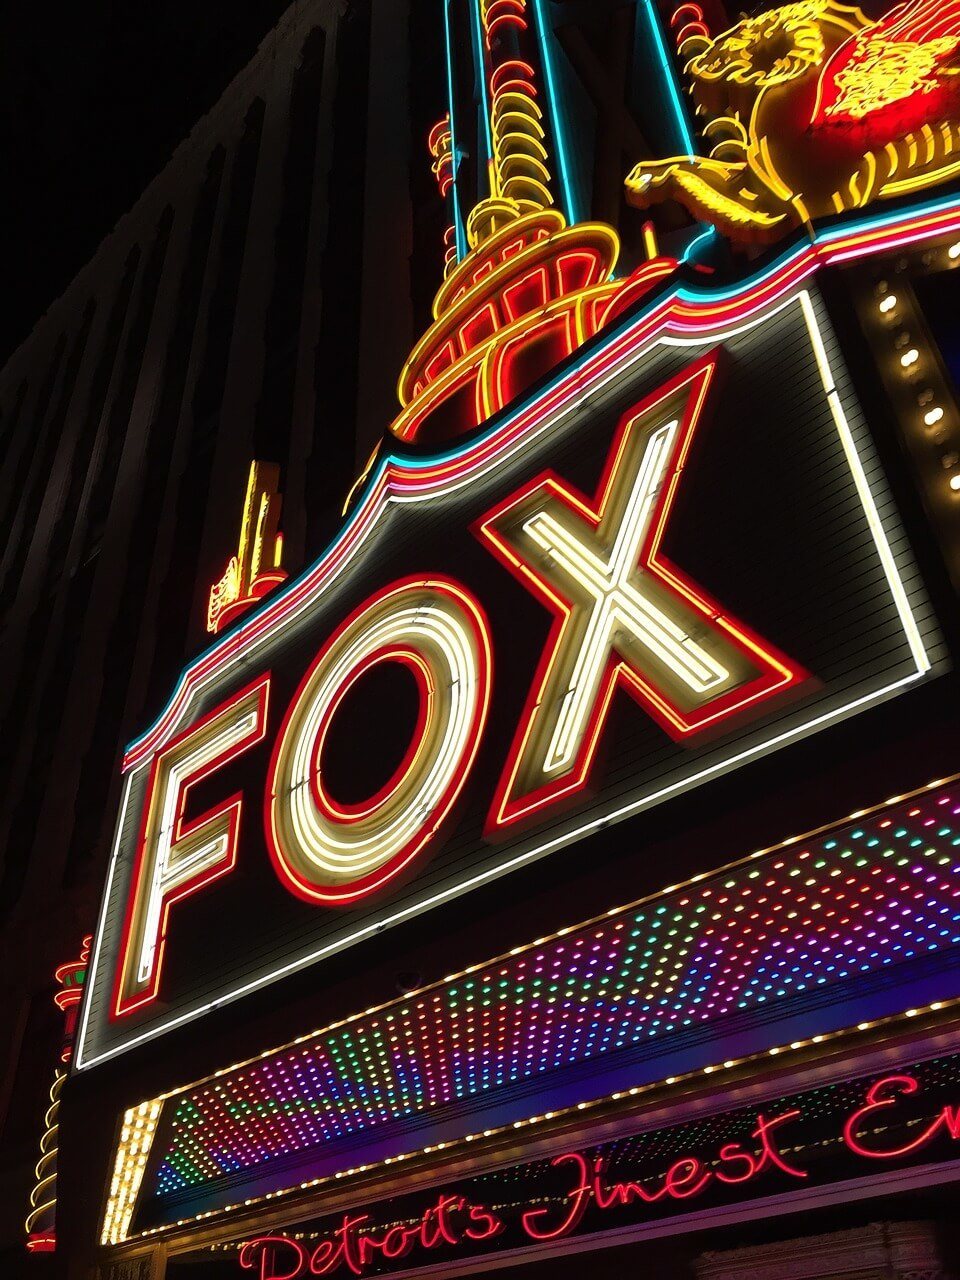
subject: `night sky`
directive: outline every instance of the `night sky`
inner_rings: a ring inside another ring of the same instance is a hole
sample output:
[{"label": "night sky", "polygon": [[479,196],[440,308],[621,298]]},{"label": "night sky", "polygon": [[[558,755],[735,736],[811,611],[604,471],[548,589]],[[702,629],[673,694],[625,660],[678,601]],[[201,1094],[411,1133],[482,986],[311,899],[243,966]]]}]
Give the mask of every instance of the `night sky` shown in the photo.
[{"label": "night sky", "polygon": [[0,9],[0,285],[0,367],[163,165],[193,125],[214,103],[287,8],[287,0],[133,0],[95,0],[87,4],[16,0]]}]

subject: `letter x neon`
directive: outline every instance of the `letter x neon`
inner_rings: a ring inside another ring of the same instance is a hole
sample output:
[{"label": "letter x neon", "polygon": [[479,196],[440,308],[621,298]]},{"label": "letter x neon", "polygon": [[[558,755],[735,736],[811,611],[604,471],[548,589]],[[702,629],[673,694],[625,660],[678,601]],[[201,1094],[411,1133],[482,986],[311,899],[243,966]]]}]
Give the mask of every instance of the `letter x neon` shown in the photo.
[{"label": "letter x neon", "polygon": [[526,816],[585,785],[615,688],[622,684],[673,739],[684,742],[807,678],[805,672],[727,613],[660,553],[664,532],[716,368],[716,355],[687,369],[624,416],[619,425],[593,505],[551,472],[537,477],[481,519],[476,530],[512,572],[557,616],[491,809],[490,824],[500,826]]}]

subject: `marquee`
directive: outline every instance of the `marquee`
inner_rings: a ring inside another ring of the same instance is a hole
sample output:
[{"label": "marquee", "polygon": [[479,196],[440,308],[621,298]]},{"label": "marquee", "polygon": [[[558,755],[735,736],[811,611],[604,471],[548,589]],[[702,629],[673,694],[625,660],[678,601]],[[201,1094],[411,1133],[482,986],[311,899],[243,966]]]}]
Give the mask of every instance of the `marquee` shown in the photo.
[{"label": "marquee", "polygon": [[673,290],[607,332],[513,409],[451,450],[402,445],[376,469],[342,530],[320,561],[232,629],[186,670],[162,716],[126,751],[122,803],[78,1047],[82,1069],[485,884],[904,691],[935,673],[944,658],[933,615],[862,411],[811,272],[819,260],[851,254],[860,234],[847,231],[727,291]]}]

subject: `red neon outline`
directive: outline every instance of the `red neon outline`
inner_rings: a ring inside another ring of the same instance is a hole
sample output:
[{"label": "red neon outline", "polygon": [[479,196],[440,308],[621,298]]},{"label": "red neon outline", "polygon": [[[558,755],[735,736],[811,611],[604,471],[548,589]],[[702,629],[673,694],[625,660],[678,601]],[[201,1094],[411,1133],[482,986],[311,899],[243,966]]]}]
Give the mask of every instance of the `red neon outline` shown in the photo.
[{"label": "red neon outline", "polygon": [[533,78],[535,74],[534,69],[530,63],[518,58],[505,60],[492,70],[488,83],[493,93],[504,92],[508,86],[517,86],[518,92],[524,92],[535,98],[538,94]]},{"label": "red neon outline", "polygon": [[[557,364],[569,356],[577,347],[576,334],[572,329],[576,319],[571,310],[561,310],[533,320],[520,332],[485,354],[482,363],[482,375],[478,380],[478,409],[481,419],[505,406],[513,396],[521,393],[524,388],[522,383],[511,387],[509,375],[517,358],[535,349],[536,343],[544,337],[548,341],[555,335],[560,352],[557,356]],[[490,403],[486,405],[481,397],[488,399]]]},{"label": "red neon outline", "polygon": [[[275,739],[268,770],[264,801],[264,823],[268,853],[278,878],[293,894],[308,902],[347,907],[380,889],[401,873],[438,832],[459,796],[474,763],[486,723],[492,688],[493,658],[489,624],[480,602],[463,584],[442,575],[412,575],[397,580],[376,592],[350,613],[331,635],[309,666],[288,706]],[[273,819],[273,802],[277,795],[277,775],[280,753],[294,712],[314,672],[343,633],[359,617],[385,599],[413,588],[428,589],[446,596],[460,605],[472,627],[477,649],[477,696],[468,738],[459,765],[434,809],[415,834],[395,855],[374,871],[342,885],[318,887],[287,866],[276,836]]]},{"label": "red neon outline", "polygon": [[[487,299],[478,306],[459,326],[456,331],[458,348],[458,358],[484,343],[502,328],[502,322],[493,299]],[[484,328],[485,323],[490,327]]]},{"label": "red neon outline", "polygon": [[[430,671],[420,654],[413,650],[397,646],[385,646],[352,669],[348,678],[337,691],[321,721],[313,753],[313,769],[310,781],[310,788],[315,802],[324,814],[334,821],[359,819],[368,816],[387,801],[396,791],[419,752],[428,721],[428,708],[434,694]],[[343,699],[349,691],[372,667],[389,661],[402,665],[412,672],[416,681],[419,695],[416,725],[400,763],[385,784],[366,800],[356,804],[343,804],[332,798],[323,783],[321,762],[328,732]]]},{"label": "red neon outline", "polygon": [[[131,879],[114,976],[111,1019],[125,1017],[157,998],[165,953],[167,926],[170,907],[232,871],[236,863],[243,794],[237,792],[189,822],[185,822],[184,811],[191,788],[265,738],[269,709],[270,672],[251,682],[189,726],[154,756],[141,809],[135,864]],[[130,935],[145,876],[146,831],[161,763],[170,753],[215,719],[223,715],[255,692],[257,696],[257,721],[253,731],[216,757],[182,784],[178,797],[178,815],[171,847],[217,818],[229,817],[227,855],[221,862],[189,879],[163,900],[151,984],[136,996],[128,999],[123,996],[124,977],[129,963]]]},{"label": "red neon outline", "polygon": [[[483,348],[477,352],[477,360],[463,369],[451,382],[444,392],[444,403],[451,401],[466,388],[474,386],[474,401],[476,413],[477,393],[475,388],[477,367],[482,359]],[[425,404],[422,411],[412,419],[416,424],[416,429],[411,431],[411,436],[415,436],[424,420],[428,417],[436,405]],[[471,425],[461,428],[465,430],[471,430],[483,419],[477,418]],[[431,385],[431,379],[426,379],[425,386]]]},{"label": "red neon outline", "polygon": [[708,30],[703,22],[689,22],[677,30],[675,37],[675,41],[678,51],[688,38],[699,36],[709,39]]},{"label": "red neon outline", "polygon": [[247,593],[223,608],[216,619],[215,634],[227,629],[243,612],[259,601],[270,591],[287,580],[288,574],[282,569],[265,570],[253,580]]},{"label": "red neon outline", "polygon": [[[523,317],[545,308],[551,300],[549,275],[546,263],[539,262],[523,275],[505,285],[500,292],[500,301],[507,317],[507,325],[515,323]],[[539,286],[539,296],[535,297],[531,304],[526,306],[522,304],[518,308],[514,306],[515,301],[526,292],[535,281]]]},{"label": "red neon outline", "polygon": [[[566,248],[549,261],[553,264],[557,279],[558,297],[583,292],[601,283],[604,265],[600,254],[595,248]],[[570,279],[566,273],[579,265],[584,274],[580,280]]]},{"label": "red neon outline", "polygon": [[527,24],[525,16],[525,0],[492,0],[485,15],[485,41],[487,49],[491,50],[496,30],[502,25],[515,26],[520,30],[527,30]]},{"label": "red neon outline", "polygon": [[[717,365],[718,354],[715,350],[685,369],[624,413],[620,420],[594,497],[589,501],[550,470],[539,474],[492,508],[471,527],[475,535],[486,544],[503,566],[555,615],[488,814],[488,835],[585,788],[614,693],[620,684],[675,741],[681,742],[809,678],[805,670],[732,616],[659,552],[664,532]],[[523,561],[494,526],[503,515],[539,491],[546,490],[596,529],[601,521],[620,460],[635,424],[687,385],[692,389],[685,402],[670,461],[670,477],[661,490],[639,561],[640,567],[680,596],[713,627],[721,630],[742,655],[746,650],[752,664],[769,671],[705,703],[699,711],[686,714],[653,685],[611,652],[588,726],[571,769],[530,792],[517,795],[514,788],[527,745],[572,608],[534,564]]]}]

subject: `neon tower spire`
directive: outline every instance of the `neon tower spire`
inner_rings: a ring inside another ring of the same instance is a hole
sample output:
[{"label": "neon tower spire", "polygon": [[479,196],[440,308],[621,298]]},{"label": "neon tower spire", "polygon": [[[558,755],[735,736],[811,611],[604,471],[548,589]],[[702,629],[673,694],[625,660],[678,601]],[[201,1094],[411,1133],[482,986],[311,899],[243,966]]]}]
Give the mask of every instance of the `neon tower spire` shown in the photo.
[{"label": "neon tower spire", "polygon": [[[433,302],[434,320],[409,357],[399,379],[398,394],[402,408],[391,429],[399,439],[437,444],[474,430],[564,360],[630,302],[676,268],[673,259],[655,258],[625,280],[613,279],[620,248],[616,232],[603,222],[569,222],[557,199],[569,210],[572,203],[562,152],[560,113],[539,0],[446,0],[445,17],[447,38],[449,109],[427,140],[435,176],[449,212],[444,280]],[[468,134],[469,101],[477,113],[476,139]],[[476,194],[468,211],[462,205],[471,182]],[[465,57],[466,36],[472,48],[472,60]],[[471,95],[464,93],[468,72]]]},{"label": "neon tower spire", "polygon": [[489,195],[475,206],[467,222],[468,241],[473,249],[511,222],[554,206],[543,116],[528,44],[530,37],[526,0],[476,0],[480,21],[479,50],[487,116]]},{"label": "neon tower spire", "polygon": [[58,1123],[61,1093],[68,1076],[69,1065],[72,1059],[80,1003],[82,998],[92,937],[87,935],[83,940],[79,959],[61,965],[54,973],[59,987],[52,999],[64,1016],[64,1029],[60,1058],[49,1093],[50,1103],[44,1117],[44,1132],[39,1146],[40,1156],[35,1168],[35,1184],[30,1196],[30,1210],[25,1221],[26,1247],[29,1252],[53,1252],[56,1248],[57,1162],[59,1144]]}]

